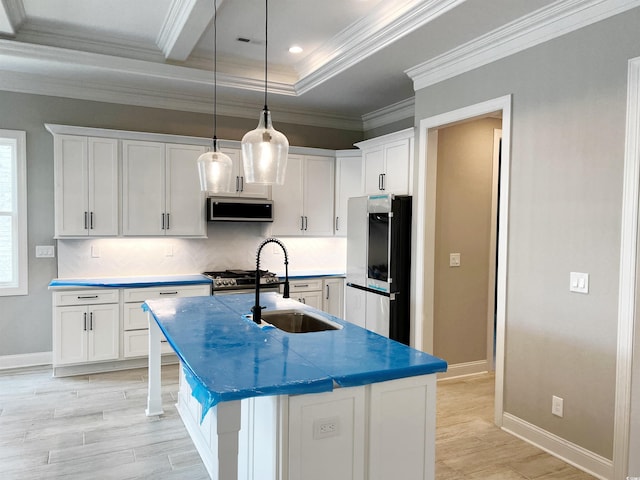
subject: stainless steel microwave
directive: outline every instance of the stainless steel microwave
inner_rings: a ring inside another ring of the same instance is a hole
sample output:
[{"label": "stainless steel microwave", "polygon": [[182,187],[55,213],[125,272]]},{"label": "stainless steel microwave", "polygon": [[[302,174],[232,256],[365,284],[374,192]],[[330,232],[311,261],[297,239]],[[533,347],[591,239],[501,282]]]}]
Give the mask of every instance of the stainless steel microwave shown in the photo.
[{"label": "stainless steel microwave", "polygon": [[230,197],[209,197],[207,200],[207,221],[214,221],[251,222],[273,222],[273,203],[271,200],[249,199]]}]

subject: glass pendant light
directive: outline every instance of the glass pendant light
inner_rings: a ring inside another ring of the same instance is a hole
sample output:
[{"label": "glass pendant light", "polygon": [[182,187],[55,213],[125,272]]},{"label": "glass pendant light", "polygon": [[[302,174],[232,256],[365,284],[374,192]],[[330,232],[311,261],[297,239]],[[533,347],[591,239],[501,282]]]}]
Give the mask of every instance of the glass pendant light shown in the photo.
[{"label": "glass pendant light", "polygon": [[214,30],[214,62],[213,66],[214,84],[213,96],[214,103],[213,126],[213,150],[205,153],[197,159],[201,191],[212,193],[217,193],[230,192],[231,188],[231,178],[233,164],[231,158],[218,150],[218,145],[216,133],[217,107],[217,11],[216,0],[213,0],[214,6],[213,28]]},{"label": "glass pendant light", "polygon": [[268,24],[268,0],[265,0],[265,77],[264,108],[260,115],[257,128],[245,134],[241,142],[244,172],[247,183],[270,184],[283,184],[285,176],[289,143],[285,135],[274,129],[271,120],[271,114],[267,106],[267,68]]}]

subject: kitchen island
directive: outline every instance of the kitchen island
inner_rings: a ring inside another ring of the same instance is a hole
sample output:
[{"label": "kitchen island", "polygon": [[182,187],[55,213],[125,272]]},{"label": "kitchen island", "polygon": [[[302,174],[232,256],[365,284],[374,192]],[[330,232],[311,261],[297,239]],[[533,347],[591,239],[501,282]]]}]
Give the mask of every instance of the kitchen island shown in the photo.
[{"label": "kitchen island", "polygon": [[250,294],[146,301],[145,307],[149,312],[150,341],[149,350],[149,391],[147,415],[161,415],[160,378],[160,338],[163,333],[182,363],[178,410],[212,478],[221,480],[250,479],[312,480],[317,479],[434,479],[435,423],[435,374],[446,370],[446,362],[274,293],[261,296],[264,313],[277,310],[295,309],[323,317],[338,329],[306,333],[289,333],[270,326],[262,327],[246,318],[255,298]]}]

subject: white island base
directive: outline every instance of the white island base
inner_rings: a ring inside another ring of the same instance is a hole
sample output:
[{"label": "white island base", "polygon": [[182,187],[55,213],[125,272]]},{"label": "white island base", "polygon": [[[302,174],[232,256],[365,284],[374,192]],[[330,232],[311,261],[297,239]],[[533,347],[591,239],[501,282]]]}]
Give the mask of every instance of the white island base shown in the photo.
[{"label": "white island base", "polygon": [[177,407],[185,425],[212,479],[219,480],[385,480],[393,479],[412,480],[433,480],[435,476],[435,374],[412,377],[349,388],[335,388],[332,392],[302,395],[257,397],[219,404],[208,411],[204,419],[200,422],[202,407],[194,397],[181,369],[179,397]]}]

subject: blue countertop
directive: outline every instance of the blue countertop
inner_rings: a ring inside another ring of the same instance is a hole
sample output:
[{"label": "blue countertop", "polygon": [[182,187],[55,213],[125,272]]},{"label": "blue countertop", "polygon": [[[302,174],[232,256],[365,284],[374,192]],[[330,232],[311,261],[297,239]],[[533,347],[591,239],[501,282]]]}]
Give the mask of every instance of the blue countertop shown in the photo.
[{"label": "blue countertop", "polygon": [[335,384],[343,387],[356,386],[406,377],[446,371],[447,365],[445,361],[369,331],[290,299],[284,299],[277,293],[262,293],[261,300],[267,311],[294,308],[312,311],[342,326],[340,330],[291,334],[272,327],[262,328],[243,316],[249,312],[254,300],[253,294],[149,300],[142,306],[151,312],[167,339],[182,361],[195,397],[203,406],[203,418],[208,409],[220,402],[265,395],[305,394],[331,391]]},{"label": "blue countertop", "polygon": [[149,276],[113,277],[81,278],[55,279],[50,282],[49,288],[68,288],[73,287],[84,288],[89,287],[112,288],[135,288],[159,286],[195,285],[200,284],[211,284],[211,279],[199,274],[192,274],[188,275],[171,275]]}]

